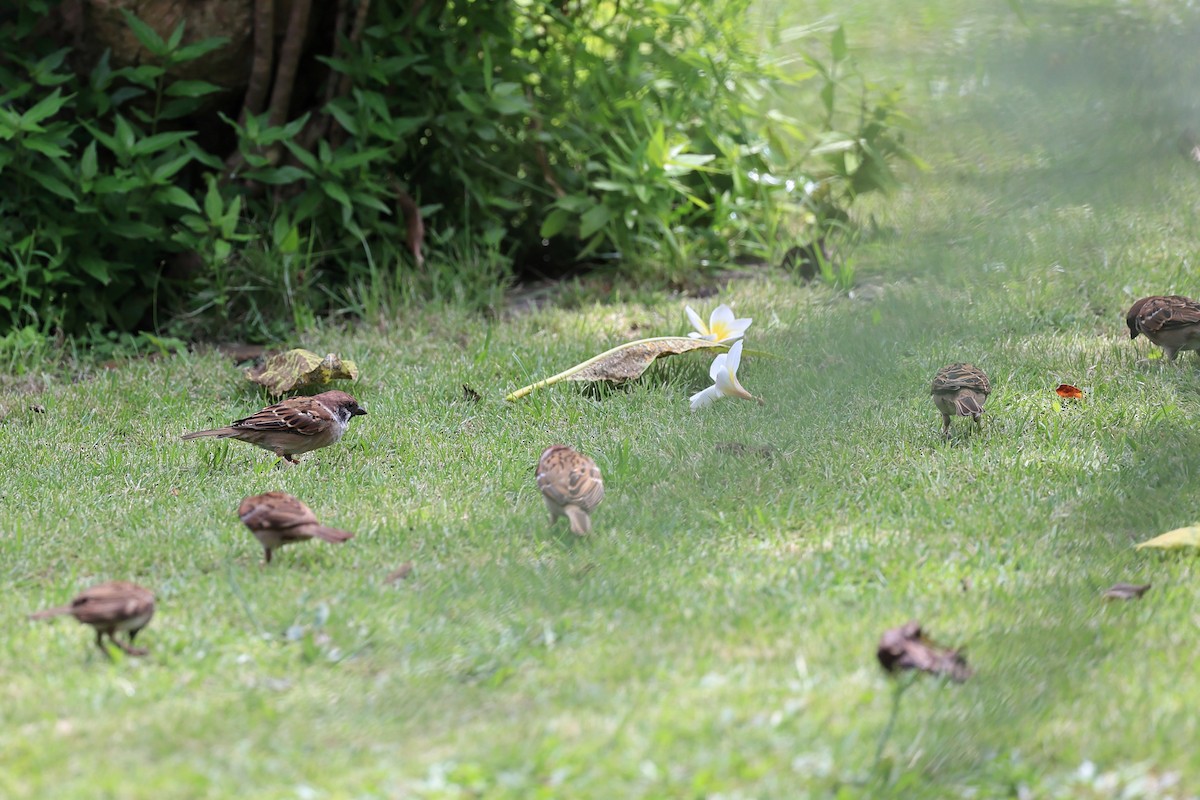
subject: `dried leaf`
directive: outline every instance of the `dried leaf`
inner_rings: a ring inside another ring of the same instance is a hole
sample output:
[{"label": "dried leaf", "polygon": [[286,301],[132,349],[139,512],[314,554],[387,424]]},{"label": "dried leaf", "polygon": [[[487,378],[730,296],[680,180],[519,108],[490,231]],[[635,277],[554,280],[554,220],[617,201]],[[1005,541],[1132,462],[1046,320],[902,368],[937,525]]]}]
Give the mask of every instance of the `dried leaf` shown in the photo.
[{"label": "dried leaf", "polygon": [[728,345],[706,340],[683,337],[655,337],[622,344],[552,377],[517,390],[506,396],[506,401],[514,401],[523,397],[535,390],[564,380],[579,381],[611,381],[616,382],[634,379],[640,376],[651,363],[658,358],[703,349],[728,350]]},{"label": "dried leaf", "polygon": [[423,266],[424,260],[422,249],[425,236],[425,229],[422,216],[419,208],[409,193],[402,188],[397,188],[397,199],[405,217],[407,232],[407,241],[408,247],[414,258],[415,264],[419,270]]},{"label": "dried leaf", "polygon": [[1077,387],[1067,384],[1061,384],[1056,389],[1056,393],[1061,397],[1069,399],[1082,400],[1085,394]]},{"label": "dried leaf", "polygon": [[1172,549],[1188,547],[1200,547],[1200,527],[1196,526],[1175,529],[1137,545],[1136,549],[1148,548],[1163,549]]},{"label": "dried leaf", "polygon": [[479,392],[478,392],[466,384],[462,384],[463,397],[466,401],[474,403],[480,402],[482,398]]},{"label": "dried leaf", "polygon": [[877,650],[877,657],[884,670],[893,674],[902,670],[913,669],[947,677],[956,682],[962,682],[971,676],[972,672],[960,651],[941,647],[925,637],[919,622],[911,621],[902,626],[886,631],[881,637]]},{"label": "dried leaf", "polygon": [[359,370],[353,361],[343,361],[340,356],[331,353],[322,358],[313,352],[302,349],[294,349],[287,352],[275,355],[267,359],[263,365],[249,369],[245,373],[246,378],[267,388],[271,394],[281,395],[298,387],[326,385],[336,379],[357,380]]},{"label": "dried leaf", "polygon": [[413,562],[409,561],[402,564],[395,570],[386,577],[386,583],[395,583],[407,579],[410,575],[413,569]]},{"label": "dried leaf", "polygon": [[1101,596],[1105,599],[1114,600],[1122,600],[1139,599],[1151,586],[1151,584],[1138,585],[1126,583],[1116,583]]}]

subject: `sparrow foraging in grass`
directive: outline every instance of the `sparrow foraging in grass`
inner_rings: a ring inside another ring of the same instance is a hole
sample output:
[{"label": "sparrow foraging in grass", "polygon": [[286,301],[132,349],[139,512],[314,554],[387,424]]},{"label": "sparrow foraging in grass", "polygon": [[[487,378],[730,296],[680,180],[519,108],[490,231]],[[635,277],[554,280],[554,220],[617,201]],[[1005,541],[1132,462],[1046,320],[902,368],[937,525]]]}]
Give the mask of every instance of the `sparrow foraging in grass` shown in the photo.
[{"label": "sparrow foraging in grass", "polygon": [[542,453],[537,466],[536,480],[551,516],[551,525],[563,516],[568,518],[571,532],[582,537],[591,531],[591,513],[604,498],[604,486],[600,470],[592,459],[567,446],[555,445],[548,448]]},{"label": "sparrow foraging in grass", "polygon": [[267,407],[248,417],[234,421],[229,426],[217,429],[198,431],[183,435],[183,441],[206,437],[217,438],[233,438],[265,449],[293,464],[299,462],[294,456],[312,451],[336,443],[345,432],[352,417],[367,413],[351,395],[334,389],[314,396],[297,396]]},{"label": "sparrow foraging in grass", "polygon": [[292,495],[279,490],[245,498],[239,506],[238,513],[241,520],[259,541],[264,550],[264,563],[271,563],[273,550],[288,544],[307,541],[315,537],[330,543],[342,543],[354,537],[353,533],[320,525],[315,515],[307,505]]},{"label": "sparrow foraging in grass", "polygon": [[1200,303],[1179,295],[1167,296],[1150,296],[1137,300],[1127,312],[1126,321],[1132,340],[1141,333],[1161,348],[1169,361],[1174,361],[1178,350],[1200,350]]},{"label": "sparrow foraging in grass", "polygon": [[[148,624],[155,611],[154,595],[150,590],[130,582],[114,581],[92,586],[75,597],[69,605],[43,610],[31,615],[30,620],[41,620],[68,614],[73,616],[81,623],[90,625],[96,630],[96,644],[106,655],[110,655],[103,645],[103,637],[106,633],[110,640],[125,653],[132,656],[144,656],[149,652],[145,649],[133,647],[133,642],[138,632]],[[128,632],[128,645],[117,639],[115,635],[119,630]]]},{"label": "sparrow foraging in grass", "polygon": [[981,416],[984,412],[984,405],[991,390],[989,380],[983,371],[969,363],[954,363],[941,368],[935,375],[931,385],[931,394],[934,403],[943,416],[943,435],[949,439],[951,416],[970,416],[981,430]]}]

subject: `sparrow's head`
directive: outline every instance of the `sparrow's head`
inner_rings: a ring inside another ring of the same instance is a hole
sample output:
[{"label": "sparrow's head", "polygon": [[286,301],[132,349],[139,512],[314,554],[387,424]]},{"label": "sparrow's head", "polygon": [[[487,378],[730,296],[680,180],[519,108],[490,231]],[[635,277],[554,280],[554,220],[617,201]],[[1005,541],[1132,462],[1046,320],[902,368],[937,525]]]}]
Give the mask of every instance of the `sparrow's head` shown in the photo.
[{"label": "sparrow's head", "polygon": [[1151,298],[1147,297],[1138,300],[1133,304],[1127,313],[1126,318],[1127,326],[1130,332],[1130,338],[1133,339],[1137,337],[1139,333],[1137,325],[1137,320],[1143,307]]},{"label": "sparrow's head", "polygon": [[354,397],[339,390],[333,390],[317,395],[315,399],[319,399],[336,412],[344,419],[348,421],[352,416],[366,415],[367,411],[361,407]]}]

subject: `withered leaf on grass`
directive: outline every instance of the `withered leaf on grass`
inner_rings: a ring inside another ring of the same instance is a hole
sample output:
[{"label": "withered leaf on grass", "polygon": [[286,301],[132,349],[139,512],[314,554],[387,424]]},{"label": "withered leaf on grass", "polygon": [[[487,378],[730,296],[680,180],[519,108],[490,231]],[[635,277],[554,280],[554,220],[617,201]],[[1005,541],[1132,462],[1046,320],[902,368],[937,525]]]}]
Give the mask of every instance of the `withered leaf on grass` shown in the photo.
[{"label": "withered leaf on grass", "polygon": [[331,353],[322,358],[315,353],[304,349],[294,349],[289,351],[269,357],[263,365],[246,370],[245,375],[248,380],[264,386],[272,395],[280,395],[300,387],[325,385],[337,379],[357,380],[359,370],[353,361],[343,360],[339,355]]},{"label": "withered leaf on grass", "polygon": [[482,398],[479,392],[474,389],[467,384],[463,383],[462,386],[463,397],[466,401],[474,403],[480,402]]},{"label": "withered leaf on grass", "polygon": [[385,580],[389,584],[398,582],[407,579],[412,572],[414,566],[412,561],[407,561],[402,564],[395,570],[389,574]]},{"label": "withered leaf on grass", "polygon": [[1083,391],[1077,387],[1067,384],[1060,384],[1055,391],[1061,397],[1068,399],[1082,400],[1084,396]]},{"label": "withered leaf on grass", "polygon": [[1122,600],[1139,599],[1153,584],[1138,585],[1126,583],[1116,583],[1101,596],[1105,599],[1114,600]]},{"label": "withered leaf on grass", "polygon": [[963,682],[973,674],[960,651],[939,646],[925,637],[920,624],[914,620],[899,627],[888,630],[881,637],[877,650],[877,657],[882,667],[890,673],[913,669],[947,677],[956,682]]},{"label": "withered leaf on grass", "polygon": [[637,340],[617,346],[563,372],[510,393],[505,399],[509,401],[520,399],[535,390],[564,380],[579,381],[601,381],[620,382],[638,378],[658,358],[703,349],[729,350],[729,345],[706,340],[670,336]]}]

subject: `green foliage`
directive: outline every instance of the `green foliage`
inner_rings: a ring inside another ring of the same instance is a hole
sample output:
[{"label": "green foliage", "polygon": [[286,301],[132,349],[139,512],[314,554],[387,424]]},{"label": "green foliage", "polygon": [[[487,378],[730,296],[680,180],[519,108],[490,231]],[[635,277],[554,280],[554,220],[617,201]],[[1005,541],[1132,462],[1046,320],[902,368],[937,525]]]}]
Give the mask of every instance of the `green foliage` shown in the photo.
[{"label": "green foliage", "polygon": [[[232,116],[204,105],[220,88],[203,80],[179,79],[179,69],[226,43],[220,37],[184,44],[185,22],[164,35],[127,12],[124,19],[145,52],[138,65],[113,68],[107,53],[83,72],[73,71],[70,50],[32,41],[32,26],[50,7],[33,3],[0,29],[7,93],[0,97],[0,171],[10,188],[0,206],[0,317],[9,324],[79,333],[95,322],[108,329],[275,338],[327,314],[379,315],[428,297],[475,306],[494,304],[515,270],[561,272],[578,260],[612,259],[625,273],[658,285],[745,253],[769,258],[790,245],[799,229],[820,237],[831,224],[845,225],[856,197],[895,186],[891,162],[909,157],[895,132],[897,93],[879,93],[854,69],[841,28],[834,32],[827,60],[809,56],[811,71],[798,77],[764,60],[746,32],[750,0],[598,3],[542,2],[374,4],[361,35],[307,56],[326,76],[308,110],[276,124],[269,113]],[[793,92],[818,91],[821,111],[803,119],[778,113]],[[221,138],[201,134],[222,128],[234,151],[219,151]],[[429,235],[414,240],[410,228],[417,213]]]}]

